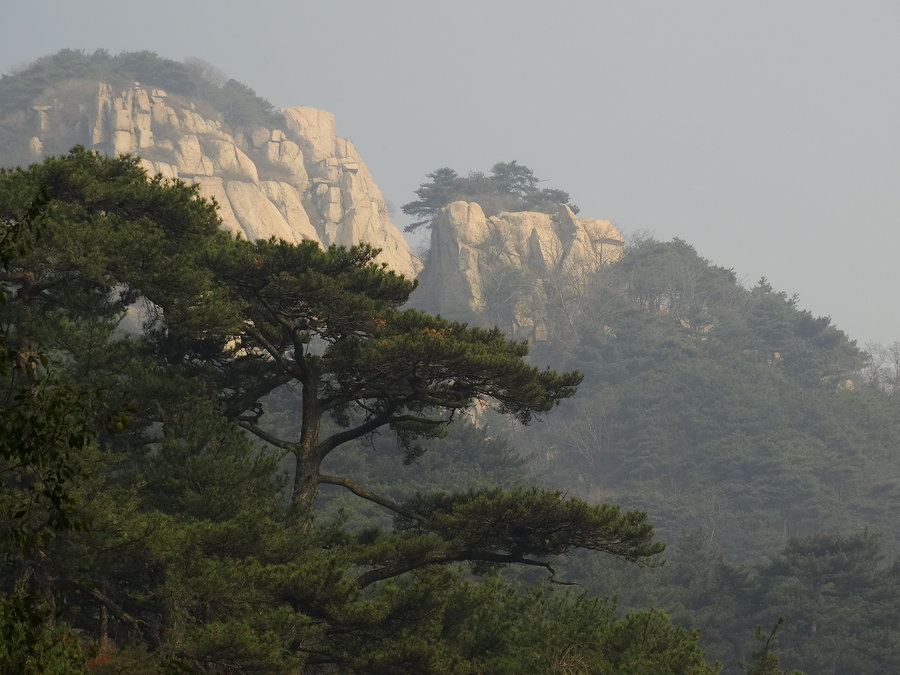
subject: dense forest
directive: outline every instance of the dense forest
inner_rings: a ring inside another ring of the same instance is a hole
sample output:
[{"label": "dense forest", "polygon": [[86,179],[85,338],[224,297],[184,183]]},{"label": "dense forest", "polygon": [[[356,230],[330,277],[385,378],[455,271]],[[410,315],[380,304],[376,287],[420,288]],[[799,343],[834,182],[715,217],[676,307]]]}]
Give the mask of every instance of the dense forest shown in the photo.
[{"label": "dense forest", "polygon": [[736,283],[733,273],[704,261],[685,241],[635,243],[618,264],[600,271],[579,316],[578,335],[559,335],[554,345],[536,351],[558,367],[579,366],[587,375],[576,402],[546,423],[546,433],[532,447],[548,483],[572,486],[572,493],[646,509],[668,546],[666,567],[645,575],[592,573],[594,592],[617,593],[627,606],[661,606],[684,622],[701,629],[706,650],[727,665],[748,655],[738,638],[756,625],[771,626],[783,616],[779,645],[785,663],[814,673],[891,672],[899,668],[900,624],[897,620],[900,536],[895,512],[900,484],[897,465],[900,401],[885,383],[885,368],[873,369],[872,359],[827,320],[800,309],[798,300],[772,288],[764,279],[748,290]]},{"label": "dense forest", "polygon": [[[416,303],[415,284],[374,262],[376,250],[236,239],[220,229],[215,207],[183,183],[145,175],[135,159],[49,146],[57,155],[25,169],[0,169],[0,378],[0,672],[608,673],[900,673],[900,528],[895,513],[900,493],[900,347],[861,348],[826,317],[817,317],[763,279],[749,289],[682,240],[635,239],[618,262],[595,271],[578,287],[550,277],[539,282],[559,290],[531,308],[551,327],[545,339],[527,345],[507,338],[501,307],[443,317]],[[195,100],[227,123],[264,124],[278,113],[249,89],[199,60],[179,64],[146,52],[112,55],[66,50],[0,79],[0,149],[18,147],[21,107],[84,89],[72,82],[146,83]],[[570,195],[543,187],[530,168],[513,161],[462,177],[447,167],[429,174],[403,211],[423,228],[452,200],[478,201],[489,215],[504,210],[555,211]],[[528,293],[538,280],[514,265],[496,270],[505,303]]]},{"label": "dense forest", "polygon": [[[763,279],[749,289],[739,284],[733,272],[704,260],[688,242],[642,239],[629,244],[621,261],[596,271],[582,288],[554,278],[537,279],[518,266],[496,275],[510,285],[496,296],[511,299],[541,283],[561,290],[533,312],[548,319],[549,339],[534,344],[535,361],[563,369],[576,368],[586,376],[577,396],[526,434],[509,429],[514,446],[531,460],[529,467],[539,484],[561,487],[591,502],[610,502],[646,511],[668,549],[663,568],[638,569],[578,554],[560,569],[597,595],[617,596],[622,608],[661,607],[683,624],[700,629],[702,646],[731,673],[752,654],[755,627],[774,628],[783,617],[777,636],[783,664],[815,673],[892,672],[900,668],[900,623],[898,613],[900,531],[897,522],[900,403],[895,384],[896,347],[862,350],[826,317],[817,317]],[[454,318],[480,323],[504,315],[489,303],[481,313],[460,311]]]}]

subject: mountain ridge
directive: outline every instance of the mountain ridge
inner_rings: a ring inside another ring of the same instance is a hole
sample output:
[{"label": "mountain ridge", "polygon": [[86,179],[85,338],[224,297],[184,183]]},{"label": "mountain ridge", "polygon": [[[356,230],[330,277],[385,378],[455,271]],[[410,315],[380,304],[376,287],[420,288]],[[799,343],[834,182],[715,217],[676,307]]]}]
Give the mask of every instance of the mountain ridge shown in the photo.
[{"label": "mountain ridge", "polygon": [[199,185],[202,196],[216,200],[224,227],[251,239],[275,237],[294,243],[311,238],[325,247],[369,242],[382,250],[379,260],[403,275],[414,279],[422,265],[390,218],[383,196],[353,143],[336,135],[334,114],[308,107],[283,108],[280,112],[284,129],[273,126],[226,124],[214,110],[161,88],[134,82],[130,87],[116,90],[109,83],[71,80],[67,88],[68,98],[54,96],[48,101],[34,100],[21,123],[25,147],[5,154],[34,161],[58,148],[80,144],[108,155],[137,154],[148,173]]},{"label": "mountain ridge", "polygon": [[[250,239],[275,237],[294,243],[310,239],[325,247],[368,243],[381,250],[378,260],[408,278],[419,278],[420,287],[411,300],[420,307],[459,316],[486,311],[505,292],[519,295],[509,311],[490,311],[485,319],[520,339],[548,340],[553,330],[542,316],[551,302],[566,303],[580,294],[585,278],[600,266],[618,259],[625,242],[611,222],[575,216],[563,191],[543,190],[543,211],[527,210],[528,204],[509,199],[502,210],[490,208],[487,215],[473,199],[470,219],[450,203],[433,220],[427,270],[392,220],[382,193],[353,143],[337,135],[334,113],[305,106],[276,109],[243,84],[225,78],[206,62],[177,63],[146,52],[90,55],[66,49],[0,81],[0,165],[35,162],[79,144],[107,155],[136,155],[148,173],[197,185],[202,196],[215,201],[224,228]],[[513,162],[502,167],[532,173]]]}]

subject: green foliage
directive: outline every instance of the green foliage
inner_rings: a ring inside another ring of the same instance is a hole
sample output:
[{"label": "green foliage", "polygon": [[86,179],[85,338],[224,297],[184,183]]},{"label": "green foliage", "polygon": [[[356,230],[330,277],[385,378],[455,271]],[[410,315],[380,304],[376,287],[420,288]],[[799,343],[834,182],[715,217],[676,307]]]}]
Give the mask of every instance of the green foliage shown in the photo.
[{"label": "green foliage", "polygon": [[[153,333],[164,321],[167,334],[160,347],[175,352],[184,349],[185,332],[199,331],[189,339],[206,339],[226,333],[234,327],[223,322],[223,293],[211,287],[212,274],[201,262],[228,241],[228,235],[220,231],[214,206],[197,198],[197,188],[157,176],[149,180],[135,157],[107,159],[78,147],[69,154],[19,171],[0,170],[0,215],[14,223],[40,192],[49,200],[39,243],[31,254],[16,261],[3,280],[16,285],[17,296],[24,301],[9,309],[19,314],[9,317],[20,340],[35,339],[53,350],[66,347],[55,337],[64,331],[66,322],[79,324],[121,320],[127,307],[143,297],[155,304],[144,326]],[[22,327],[43,333],[26,335]]]},{"label": "green foliage", "polygon": [[762,592],[763,617],[769,618],[776,612],[784,616],[785,625],[781,632],[781,642],[790,651],[784,661],[816,673],[867,672],[888,672],[897,668],[897,660],[877,648],[897,641],[900,624],[896,619],[886,620],[884,603],[896,602],[896,591],[890,588],[890,577],[878,567],[882,557],[877,537],[865,532],[851,536],[823,535],[790,541],[781,554],[759,569],[759,586]]},{"label": "green foliage", "polygon": [[43,57],[27,67],[13,74],[4,74],[0,79],[0,111],[7,113],[24,108],[48,87],[68,79],[80,79],[90,74],[92,62],[99,71],[109,62],[110,56],[105,50],[97,50],[92,57],[87,55],[81,50],[64,49],[51,56]]},{"label": "green foliage", "polygon": [[[59,623],[52,609],[52,596],[47,592],[48,576],[46,548],[56,536],[83,524],[78,516],[76,492],[84,477],[83,456],[90,450],[96,435],[90,424],[90,401],[79,397],[71,386],[48,374],[49,359],[32,344],[8,347],[8,330],[0,331],[0,375],[6,380],[0,410],[0,569],[15,570],[14,583],[0,584],[0,667],[4,672],[35,673],[67,673],[79,671],[85,657],[82,647],[65,624]],[[6,272],[15,256],[28,254],[30,240],[41,225],[41,211],[47,199],[39,194],[17,219],[3,218],[0,240],[0,263]],[[7,301],[4,287],[0,303]]]},{"label": "green foliage", "polygon": [[[494,402],[498,411],[526,423],[573,393],[582,376],[537,369],[524,362],[528,345],[507,339],[499,330],[483,330],[413,310],[398,310],[415,285],[372,261],[377,252],[365,244],[348,249],[333,247],[325,251],[310,241],[296,246],[277,241],[233,242],[211,263],[221,287],[229,289],[244,325],[236,342],[208,340],[185,356],[188,367],[202,368],[221,393],[225,412],[251,433],[295,456],[293,497],[297,505],[307,509],[316,496],[321,462],[337,448],[383,428],[392,430],[411,460],[422,452],[418,439],[440,437],[453,416],[472,408],[477,401]],[[281,436],[266,428],[262,399],[290,382],[301,389],[296,412],[301,423],[292,436]],[[337,426],[332,431],[321,424],[329,417]]]},{"label": "green foliage", "polygon": [[88,655],[75,635],[64,625],[59,625],[50,611],[33,597],[20,593],[0,595],[0,672],[27,675],[69,675],[82,672]]},{"label": "green foliage", "polygon": [[740,293],[733,271],[711,265],[705,260],[699,257],[693,247],[679,239],[666,243],[646,239],[631,248],[617,266],[617,273],[627,284],[629,295],[637,301],[639,307],[649,311],[664,312],[693,332],[702,332],[719,323],[732,317],[738,306]]},{"label": "green foliage", "polygon": [[494,565],[516,564],[546,568],[555,582],[556,573],[550,563],[540,559],[568,554],[576,549],[599,551],[639,564],[662,564],[649,560],[664,549],[664,545],[652,541],[653,531],[644,514],[636,511],[621,514],[618,508],[607,505],[591,506],[577,499],[567,498],[555,491],[532,489],[505,490],[497,488],[476,490],[466,493],[419,494],[415,498],[393,508],[398,514],[394,538],[381,538],[379,544],[362,551],[358,560],[374,568],[362,574],[358,583],[363,587],[422,567],[457,562],[468,562],[478,571]]},{"label": "green foliage", "polygon": [[[544,460],[550,483],[569,485],[647,511],[671,542],[686,528],[710,531],[723,551],[742,563],[774,552],[787,535],[807,535],[824,528],[860,528],[872,521],[872,510],[882,508],[867,495],[873,465],[890,461],[895,415],[864,393],[844,389],[864,360],[861,353],[842,331],[798,308],[796,302],[762,284],[750,290],[739,287],[732,272],[711,265],[684,242],[663,243],[646,240],[627,250],[623,260],[598,271],[576,309],[579,343],[564,352],[554,341],[539,349],[540,356],[566,356],[555,364],[593,373],[578,405],[550,419],[532,447]],[[894,522],[883,509],[879,526],[894,532]],[[745,544],[749,535],[757,543],[751,548]]]},{"label": "green foliage", "polygon": [[402,206],[403,213],[418,219],[405,227],[407,232],[413,231],[424,225],[429,225],[443,207],[453,201],[461,200],[478,202],[490,216],[501,211],[523,211],[527,210],[555,213],[560,204],[569,205],[577,214],[578,208],[570,203],[568,193],[557,189],[541,189],[537,187],[541,181],[535,177],[531,169],[514,161],[494,164],[489,176],[479,172],[471,172],[465,177],[460,176],[452,169],[444,167],[426,175],[432,181],[424,183],[415,191],[418,199]]},{"label": "green foliage", "polygon": [[[25,412],[4,440],[11,449],[31,428],[57,432],[58,446],[36,435],[53,452],[64,498],[40,506],[47,525],[24,557],[3,540],[0,581],[6,591],[2,629],[15,638],[3,658],[21,670],[76,672],[87,665],[99,672],[523,672],[570,672],[573,665],[589,672],[710,672],[694,637],[657,612],[614,619],[610,603],[465,576],[457,563],[471,563],[478,574],[502,563],[550,568],[553,559],[582,547],[641,562],[660,552],[644,513],[588,504],[552,490],[499,488],[504,478],[472,472],[470,492],[426,496],[410,484],[394,500],[321,470],[323,461],[380,431],[392,431],[410,468],[431,462],[447,423],[482,400],[493,401],[498,412],[528,423],[573,393],[582,376],[539,369],[524,362],[528,347],[499,333],[400,308],[415,284],[372,262],[376,252],[367,246],[344,249],[237,240],[219,230],[214,208],[181,183],[147,178],[133,158],[106,159],[78,149],[25,170],[0,172],[0,218],[9,232],[38,217],[42,226],[7,254],[3,280],[10,297],[1,312],[10,346],[41,345],[50,356],[29,377],[53,362],[60,375],[59,404],[16,403]],[[389,532],[315,519],[312,505],[319,483],[335,485],[398,516]],[[292,459],[293,485],[277,474],[280,459]],[[84,393],[84,408],[65,405],[72,392]],[[508,454],[494,449],[499,466],[515,465]],[[17,589],[24,569],[31,587],[26,595]],[[21,528],[30,537],[36,519]],[[481,439],[470,433],[476,455]]]},{"label": "green foliage", "polygon": [[[618,507],[604,504],[593,506],[576,499],[567,499],[559,492],[532,488],[512,491],[498,489],[477,491],[472,493],[420,496],[405,505],[411,512],[427,517],[430,530],[440,532],[445,540],[462,549],[493,550],[503,554],[519,555],[524,554],[562,555],[578,548],[602,551],[636,562],[659,553],[665,548],[661,543],[651,542],[652,529],[641,512],[620,513]],[[405,519],[404,528],[418,528],[420,521]]]},{"label": "green foliage", "polygon": [[[341,553],[324,551],[329,535],[300,531],[287,520],[270,456],[252,448],[246,437],[224,423],[207,402],[188,399],[166,421],[160,446],[139,461],[120,456],[106,480],[84,511],[91,527],[65,540],[52,551],[69,611],[65,617],[85,634],[103,636],[97,611],[109,614],[108,639],[149,650],[154,663],[166,662],[192,672],[216,672],[217,667],[283,672],[304,663],[297,645],[317,639],[316,621],[299,609],[313,612],[318,605],[338,601],[341,590]],[[111,669],[121,660],[118,650],[106,653],[106,667]],[[123,665],[136,656],[127,652],[121,655]],[[344,584],[353,597],[355,587],[350,579]]]},{"label": "green foliage", "polygon": [[281,117],[270,102],[256,95],[255,91],[246,85],[234,79],[228,79],[220,89],[214,90],[210,97],[210,103],[222,113],[225,122],[232,126],[248,126],[263,124],[270,126],[276,126],[282,123]]},{"label": "green foliage", "polygon": [[77,526],[76,502],[72,489],[83,475],[82,463],[95,437],[86,403],[68,386],[39,377],[23,376],[13,370],[6,383],[7,398],[0,402],[0,480],[3,487],[0,503],[3,520],[0,530],[0,539],[20,555],[28,555],[36,551],[57,532]]},{"label": "green foliage", "polygon": [[[95,436],[90,423],[91,399],[77,393],[70,383],[50,374],[50,362],[37,343],[10,332],[5,325],[0,340],[3,357],[0,361],[0,375],[5,380],[0,401],[0,499],[0,541],[20,556],[26,557],[38,550],[56,533],[77,526],[73,488],[82,476],[80,456],[90,448]],[[0,274],[9,275],[14,269],[12,262],[17,256],[28,255],[31,242],[45,224],[41,215],[48,198],[41,192],[24,205],[19,217],[3,217],[3,235],[0,241]],[[0,301],[6,310],[6,288]]]},{"label": "green foliage", "polygon": [[[789,541],[782,550],[756,565],[737,565],[724,557],[701,531],[694,531],[667,548],[667,564],[658,570],[619,565],[611,558],[578,556],[569,564],[560,566],[560,575],[588,579],[587,588],[592,593],[617,593],[625,610],[653,603],[669,612],[677,624],[694,626],[699,632],[705,653],[725,664],[724,672],[789,673],[857,673],[894,672],[897,668],[897,646],[900,634],[897,564],[885,568],[878,538],[866,532],[849,535],[821,535]],[[773,630],[763,632],[760,626],[774,626],[778,631]]]},{"label": "green foliage", "polygon": [[366,631],[348,635],[343,647],[347,656],[341,667],[345,672],[374,673],[416,672],[443,673],[597,672],[602,673],[716,673],[717,669],[704,663],[694,635],[671,624],[661,612],[642,612],[617,620],[614,603],[539,586],[526,590],[491,577],[481,584],[462,580],[449,570],[440,570],[407,581],[382,585],[372,600],[370,633],[365,644],[357,641]]}]

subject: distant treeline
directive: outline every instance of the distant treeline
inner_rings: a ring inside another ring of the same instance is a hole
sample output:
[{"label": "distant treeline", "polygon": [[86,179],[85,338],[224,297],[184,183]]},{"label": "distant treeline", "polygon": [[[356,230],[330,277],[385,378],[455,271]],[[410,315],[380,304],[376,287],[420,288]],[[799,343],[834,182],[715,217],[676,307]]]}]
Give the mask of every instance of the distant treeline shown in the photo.
[{"label": "distant treeline", "polygon": [[104,49],[99,49],[90,54],[82,50],[64,49],[55,54],[40,58],[27,66],[0,78],[0,116],[25,108],[50,88],[70,80],[92,80],[105,82],[115,87],[124,88],[136,82],[163,89],[170,93],[188,96],[210,104],[229,124],[274,126],[280,123],[280,118],[272,103],[256,95],[253,89],[234,79],[229,79],[216,68],[201,59],[193,58],[180,62],[162,57],[151,51],[123,52],[114,56]]},{"label": "distant treeline", "polygon": [[407,232],[430,225],[441,209],[451,202],[461,200],[479,203],[488,216],[504,211],[532,211],[555,213],[560,205],[568,205],[576,214],[580,209],[570,202],[570,195],[561,189],[539,187],[541,180],[535,176],[533,170],[514,161],[496,163],[488,174],[480,171],[469,172],[466,176],[461,176],[452,168],[442,167],[427,175],[431,182],[422,183],[416,191],[417,199],[402,206],[403,213],[417,219],[405,227]]}]

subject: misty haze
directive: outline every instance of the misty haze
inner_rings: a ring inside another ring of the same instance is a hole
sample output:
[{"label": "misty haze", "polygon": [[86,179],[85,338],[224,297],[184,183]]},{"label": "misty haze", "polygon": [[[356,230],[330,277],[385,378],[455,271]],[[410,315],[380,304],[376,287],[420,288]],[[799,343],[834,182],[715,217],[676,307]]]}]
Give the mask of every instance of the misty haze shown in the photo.
[{"label": "misty haze", "polygon": [[265,1],[243,8],[160,3],[143,11],[53,0],[38,7],[17,3],[0,11],[0,344],[0,671],[16,673],[900,673],[900,337],[892,245],[900,179],[897,7],[887,2],[802,2],[770,9],[699,1],[676,6],[459,2],[435,7],[403,1],[335,6]]}]

